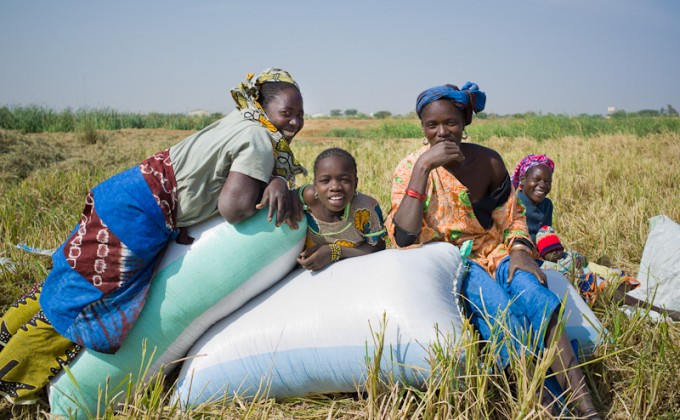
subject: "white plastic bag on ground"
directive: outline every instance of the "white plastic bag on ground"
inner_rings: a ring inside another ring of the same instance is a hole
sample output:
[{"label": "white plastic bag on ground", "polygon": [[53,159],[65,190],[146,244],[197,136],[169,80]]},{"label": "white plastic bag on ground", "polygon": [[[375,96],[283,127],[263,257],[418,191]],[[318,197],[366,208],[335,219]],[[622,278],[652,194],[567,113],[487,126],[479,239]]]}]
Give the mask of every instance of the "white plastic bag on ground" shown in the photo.
[{"label": "white plastic bag on ground", "polygon": [[627,294],[641,300],[646,300],[656,306],[670,310],[680,311],[680,225],[664,215],[658,215],[649,219],[650,225],[650,230],[643,253],[637,278],[640,282],[640,286],[636,289]]}]

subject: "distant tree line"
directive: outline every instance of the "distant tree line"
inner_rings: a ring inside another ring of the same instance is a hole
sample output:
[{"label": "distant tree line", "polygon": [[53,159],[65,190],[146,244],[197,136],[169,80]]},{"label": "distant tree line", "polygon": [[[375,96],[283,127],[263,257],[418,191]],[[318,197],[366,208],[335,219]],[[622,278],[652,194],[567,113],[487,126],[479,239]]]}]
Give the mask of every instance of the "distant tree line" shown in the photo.
[{"label": "distant tree line", "polygon": [[658,117],[678,117],[679,113],[672,105],[668,104],[667,106],[660,109],[661,110],[646,109],[631,113],[627,113],[627,112],[623,110],[619,110],[611,114],[611,117],[618,118],[637,115],[637,116]]},{"label": "distant tree line", "polygon": [[[349,108],[344,110],[338,109],[331,109],[329,116],[336,118],[344,117],[361,119],[366,118],[384,119],[392,117],[397,118],[415,119],[417,116],[415,112],[411,112],[404,115],[394,115],[389,111],[382,110],[371,114],[365,114],[353,108]],[[646,109],[634,112],[627,112],[624,110],[618,110],[606,116],[615,118],[629,116],[654,117],[680,117],[678,112],[670,103],[658,110]],[[500,118],[527,118],[545,115],[541,112],[529,112],[504,115],[492,113],[481,112],[475,115],[475,119]],[[594,117],[603,117],[603,115],[597,114],[593,115],[585,114],[580,114],[581,117],[591,116]],[[554,115],[549,113],[547,115]]]}]

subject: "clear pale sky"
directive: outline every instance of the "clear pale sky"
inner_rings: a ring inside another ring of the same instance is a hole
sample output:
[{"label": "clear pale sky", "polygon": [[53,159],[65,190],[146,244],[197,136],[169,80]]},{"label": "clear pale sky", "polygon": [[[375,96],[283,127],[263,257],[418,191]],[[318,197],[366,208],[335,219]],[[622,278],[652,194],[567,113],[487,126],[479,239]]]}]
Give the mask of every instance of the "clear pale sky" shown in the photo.
[{"label": "clear pale sky", "polygon": [[487,112],[503,114],[533,112],[571,114],[605,114],[609,105],[631,112],[643,109],[659,109],[669,104],[680,110],[680,0],[510,0],[324,1],[315,0],[289,1],[145,0],[91,1],[3,0],[0,4],[0,106],[40,105],[55,109],[110,108],[125,112],[186,112],[198,108],[225,113],[234,108],[228,92],[250,71],[257,73],[270,66],[288,69],[301,86],[307,113],[313,114],[353,108],[365,113],[386,110],[398,115],[412,112],[417,95],[428,87],[448,83],[477,82],[487,94]]}]

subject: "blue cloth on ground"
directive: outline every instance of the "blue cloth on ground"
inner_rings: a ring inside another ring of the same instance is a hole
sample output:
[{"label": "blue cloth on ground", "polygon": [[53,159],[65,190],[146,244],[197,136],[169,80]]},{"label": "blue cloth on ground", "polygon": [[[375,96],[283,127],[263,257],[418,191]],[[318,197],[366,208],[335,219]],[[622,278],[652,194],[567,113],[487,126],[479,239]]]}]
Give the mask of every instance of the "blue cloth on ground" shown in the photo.
[{"label": "blue cloth on ground", "polygon": [[[95,286],[69,264],[64,250],[67,244],[80,228],[80,221],[69,237],[53,255],[54,266],[45,281],[40,301],[43,311],[58,332],[78,344],[100,352],[113,353],[118,349],[142,310],[158,256],[175,233],[166,227],[164,216],[139,168],[133,167],[104,181],[92,189],[95,213],[110,231],[124,246],[121,257],[104,259],[105,264],[115,268],[120,275],[116,289],[104,290]],[[98,246],[93,241],[86,246]]]}]

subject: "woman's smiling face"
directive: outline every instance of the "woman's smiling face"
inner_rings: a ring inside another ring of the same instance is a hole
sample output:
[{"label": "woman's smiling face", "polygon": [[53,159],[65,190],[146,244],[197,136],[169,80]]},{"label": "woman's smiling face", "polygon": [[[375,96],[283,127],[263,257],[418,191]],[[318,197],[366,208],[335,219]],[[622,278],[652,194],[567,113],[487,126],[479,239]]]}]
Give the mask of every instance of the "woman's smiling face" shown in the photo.
[{"label": "woman's smiling face", "polygon": [[421,123],[424,134],[431,146],[443,141],[452,141],[460,144],[465,126],[464,119],[462,111],[458,108],[449,100],[437,100],[425,106],[421,113]]},{"label": "woman's smiling face", "polygon": [[290,143],[295,136],[304,126],[304,112],[302,96],[297,88],[292,85],[282,90],[268,101],[263,107],[270,121],[286,139]]}]

